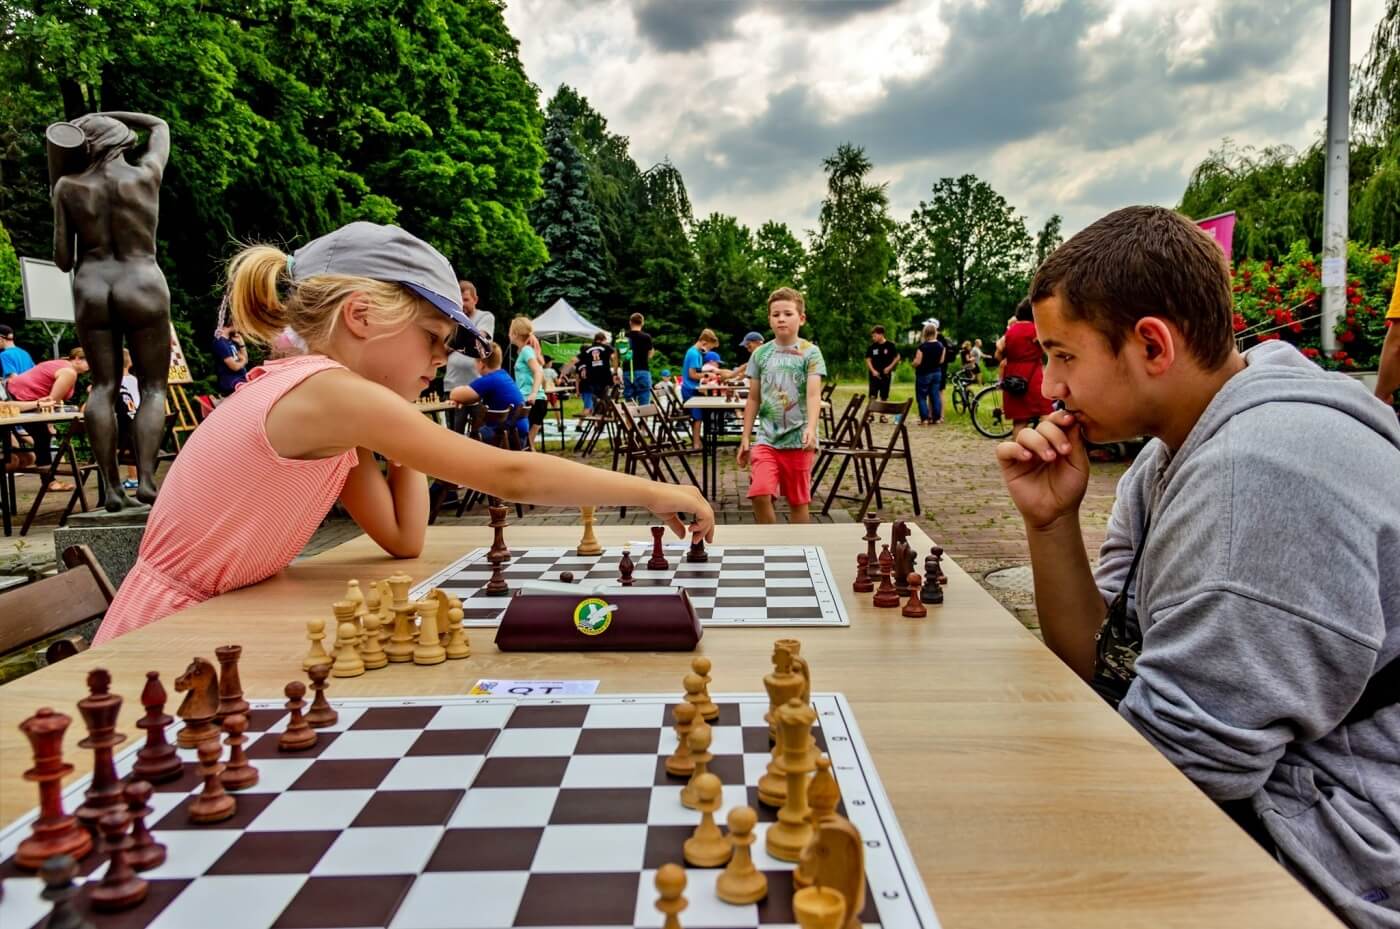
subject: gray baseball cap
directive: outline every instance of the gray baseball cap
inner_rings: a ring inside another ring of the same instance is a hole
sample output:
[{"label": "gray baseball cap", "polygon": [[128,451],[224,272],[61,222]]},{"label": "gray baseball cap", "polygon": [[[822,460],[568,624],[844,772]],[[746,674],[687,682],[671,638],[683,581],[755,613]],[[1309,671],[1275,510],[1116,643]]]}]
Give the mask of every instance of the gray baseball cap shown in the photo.
[{"label": "gray baseball cap", "polygon": [[471,338],[460,341],[469,345],[486,341],[463,311],[457,276],[449,261],[437,249],[397,226],[358,221],[350,223],[299,248],[292,256],[290,270],[294,281],[324,274],[351,275],[400,284],[412,290],[464,329]]},{"label": "gray baseball cap", "polygon": [[755,341],[761,342],[765,341],[762,335],[756,331],[751,331],[742,338],[740,345],[743,345]]}]

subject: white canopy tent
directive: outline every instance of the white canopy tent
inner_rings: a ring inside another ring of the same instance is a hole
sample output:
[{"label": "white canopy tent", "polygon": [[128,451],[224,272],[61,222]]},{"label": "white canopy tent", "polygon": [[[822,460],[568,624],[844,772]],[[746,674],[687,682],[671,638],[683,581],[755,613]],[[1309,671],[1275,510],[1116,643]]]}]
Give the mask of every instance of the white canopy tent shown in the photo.
[{"label": "white canopy tent", "polygon": [[542,340],[551,339],[557,342],[564,338],[590,340],[601,329],[581,316],[562,296],[544,312],[533,320],[536,337]]}]

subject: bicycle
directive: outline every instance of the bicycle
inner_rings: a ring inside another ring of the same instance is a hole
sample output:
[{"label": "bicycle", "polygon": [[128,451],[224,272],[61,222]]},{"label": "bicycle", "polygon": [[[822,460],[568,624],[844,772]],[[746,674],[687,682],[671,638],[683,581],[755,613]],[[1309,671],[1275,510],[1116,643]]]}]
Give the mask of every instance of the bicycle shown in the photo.
[{"label": "bicycle", "polygon": [[1012,420],[1005,416],[1002,383],[999,379],[997,382],[979,391],[972,399],[970,408],[972,424],[979,433],[988,438],[1003,439],[1011,435],[1013,428]]},{"label": "bicycle", "polygon": [[951,404],[956,414],[970,411],[972,403],[972,395],[970,387],[975,384],[976,373],[965,370],[952,374],[950,381]]}]

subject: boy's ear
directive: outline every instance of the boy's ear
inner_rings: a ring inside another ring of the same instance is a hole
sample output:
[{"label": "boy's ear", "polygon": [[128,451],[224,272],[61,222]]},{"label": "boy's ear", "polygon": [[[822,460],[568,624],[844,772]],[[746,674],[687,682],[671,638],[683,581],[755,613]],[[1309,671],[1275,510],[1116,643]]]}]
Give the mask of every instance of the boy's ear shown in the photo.
[{"label": "boy's ear", "polygon": [[1148,374],[1159,375],[1169,370],[1174,364],[1180,332],[1173,326],[1158,317],[1144,317],[1137,322],[1133,330],[1134,340]]}]

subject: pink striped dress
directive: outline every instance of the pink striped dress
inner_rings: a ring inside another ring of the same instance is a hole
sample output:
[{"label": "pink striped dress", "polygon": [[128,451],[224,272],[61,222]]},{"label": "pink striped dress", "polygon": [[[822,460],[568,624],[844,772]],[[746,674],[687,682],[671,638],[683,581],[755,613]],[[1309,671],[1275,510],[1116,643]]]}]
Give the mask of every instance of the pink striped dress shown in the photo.
[{"label": "pink striped dress", "polygon": [[278,456],[266,436],[265,419],[275,402],[310,375],[343,366],[321,355],[305,355],[270,361],[250,372],[248,379],[194,431],[169,470],[151,512],[134,567],[125,578],[93,641],[97,645],[222,593],[262,581],[286,567],[304,547],[338,497],[358,457],[355,448],[333,458],[313,460],[286,459]]}]

